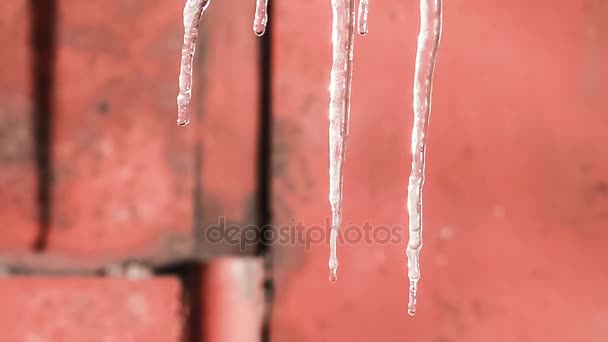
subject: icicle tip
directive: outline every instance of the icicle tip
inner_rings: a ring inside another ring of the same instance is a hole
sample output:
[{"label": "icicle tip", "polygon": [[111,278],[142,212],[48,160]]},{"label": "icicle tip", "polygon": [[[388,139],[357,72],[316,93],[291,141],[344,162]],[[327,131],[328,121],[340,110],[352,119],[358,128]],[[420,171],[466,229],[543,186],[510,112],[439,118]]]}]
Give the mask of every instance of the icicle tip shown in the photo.
[{"label": "icicle tip", "polygon": [[266,30],[266,26],[261,24],[254,24],[253,29],[254,34],[259,37],[263,36]]},{"label": "icicle tip", "polygon": [[409,316],[415,316],[416,312],[417,292],[417,281],[410,282],[409,293],[408,307],[407,311]]},{"label": "icicle tip", "polygon": [[185,119],[180,119],[182,118],[178,119],[177,120],[177,126],[182,127],[184,127],[188,125],[189,124],[189,120]]},{"label": "icicle tip", "polygon": [[335,284],[337,281],[337,270],[333,269],[330,269],[329,274],[329,282],[333,284]]}]

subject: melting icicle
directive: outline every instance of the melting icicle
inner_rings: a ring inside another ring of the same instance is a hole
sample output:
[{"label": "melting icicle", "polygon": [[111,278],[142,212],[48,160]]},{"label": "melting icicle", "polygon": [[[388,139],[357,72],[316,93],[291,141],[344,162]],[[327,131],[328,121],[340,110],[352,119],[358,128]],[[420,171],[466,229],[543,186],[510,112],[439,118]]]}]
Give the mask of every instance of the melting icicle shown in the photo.
[{"label": "melting icicle", "polygon": [[424,182],[426,139],[431,108],[432,82],[436,57],[442,30],[442,0],[420,0],[420,30],[418,38],[413,93],[413,102],[414,120],[412,134],[412,168],[409,180],[408,189],[409,239],[406,252],[408,260],[408,276],[410,283],[409,292],[408,314],[413,316],[416,311],[417,288],[420,277],[419,255],[422,247],[422,191]]},{"label": "melting icicle", "polygon": [[262,36],[265,32],[268,19],[267,8],[268,0],[256,0],[256,7],[254,20],[253,29],[254,33],[258,36]]},{"label": "melting icicle", "polygon": [[359,0],[358,17],[358,31],[359,35],[364,36],[368,33],[368,20],[369,4],[369,0]]},{"label": "melting icicle", "polygon": [[210,4],[210,0],[187,0],[183,11],[184,29],[184,38],[182,50],[179,79],[179,93],[177,98],[178,112],[177,125],[184,126],[189,123],[189,107],[192,94],[192,85],[193,63],[197,38],[201,19],[205,11]]},{"label": "melting icicle", "polygon": [[342,191],[342,174],[345,146],[349,125],[351,88],[355,22],[355,0],[331,0],[332,10],[332,54],[333,60],[330,78],[329,133],[330,165],[329,173],[330,183],[329,198],[332,214],[332,224],[330,240],[330,252],[329,265],[330,273],[329,280],[334,283],[337,279],[338,260],[337,255],[337,240],[341,219]]}]

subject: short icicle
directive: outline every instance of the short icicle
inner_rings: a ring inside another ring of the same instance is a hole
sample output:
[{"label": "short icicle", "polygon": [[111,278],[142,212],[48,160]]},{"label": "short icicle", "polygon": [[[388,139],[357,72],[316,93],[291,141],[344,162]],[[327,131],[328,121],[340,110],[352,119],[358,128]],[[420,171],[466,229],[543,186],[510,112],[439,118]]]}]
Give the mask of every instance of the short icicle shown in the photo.
[{"label": "short icicle", "polygon": [[187,0],[183,11],[184,31],[184,35],[180,66],[179,83],[179,93],[177,99],[178,111],[177,126],[186,126],[189,122],[189,108],[192,95],[193,65],[194,57],[201,19],[205,11],[210,4],[210,0]]},{"label": "short icicle", "polygon": [[256,0],[256,5],[254,21],[253,26],[253,30],[256,36],[262,36],[265,32],[268,19],[267,7],[268,5],[268,0]]},{"label": "short icicle", "polygon": [[440,41],[442,29],[442,0],[420,0],[420,30],[418,38],[413,93],[413,103],[414,119],[411,144],[412,160],[412,167],[408,187],[409,239],[406,251],[408,262],[409,293],[408,314],[414,316],[416,311],[417,291],[420,274],[419,258],[422,245],[422,213],[423,209],[422,200],[422,191],[424,182],[426,142],[431,107],[432,83],[436,57]]},{"label": "short icicle", "polygon": [[359,35],[364,36],[368,33],[368,24],[369,4],[369,0],[359,0],[358,15],[358,31]]},{"label": "short icicle", "polygon": [[337,255],[337,240],[341,223],[342,195],[342,174],[345,151],[345,147],[349,126],[351,89],[355,22],[355,0],[331,0],[332,12],[332,56],[333,60],[330,77],[329,134],[329,150],[330,158],[329,179],[330,183],[329,198],[332,215],[332,221],[330,241],[329,280],[334,283],[337,279],[338,260]]}]

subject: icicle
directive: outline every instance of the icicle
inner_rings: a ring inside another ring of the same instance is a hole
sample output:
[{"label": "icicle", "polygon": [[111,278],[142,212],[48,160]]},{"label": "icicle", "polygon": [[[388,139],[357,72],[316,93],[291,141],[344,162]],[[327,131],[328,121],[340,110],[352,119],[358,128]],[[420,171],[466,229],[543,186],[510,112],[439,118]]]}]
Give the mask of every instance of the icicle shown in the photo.
[{"label": "icicle", "polygon": [[192,85],[193,63],[197,38],[201,19],[205,11],[210,4],[210,0],[187,0],[183,11],[184,29],[184,38],[182,50],[179,79],[179,93],[177,98],[178,112],[177,125],[184,126],[189,123],[189,106],[192,94]]},{"label": "icicle", "polygon": [[330,252],[329,265],[330,273],[329,280],[334,283],[337,279],[338,260],[337,255],[337,240],[341,219],[342,191],[342,174],[345,145],[349,127],[350,103],[355,23],[355,0],[331,0],[332,10],[332,54],[333,60],[330,78],[329,133],[330,165],[329,173],[330,183],[329,198],[332,214],[332,224],[330,240]]},{"label": "icicle", "polygon": [[413,94],[413,102],[414,120],[412,134],[412,168],[409,180],[408,189],[409,239],[406,252],[408,260],[408,276],[410,283],[409,292],[408,314],[412,316],[416,313],[416,304],[417,288],[420,277],[419,255],[422,247],[422,192],[424,181],[426,142],[431,106],[432,82],[436,56],[442,32],[442,0],[420,0],[420,7],[421,16],[416,59]]},{"label": "icicle", "polygon": [[268,19],[267,8],[268,0],[256,0],[256,7],[254,20],[253,29],[254,33],[258,36],[262,36],[265,32]]},{"label": "icicle", "polygon": [[368,33],[368,20],[369,4],[369,0],[359,0],[358,15],[358,31],[359,35],[364,36]]}]

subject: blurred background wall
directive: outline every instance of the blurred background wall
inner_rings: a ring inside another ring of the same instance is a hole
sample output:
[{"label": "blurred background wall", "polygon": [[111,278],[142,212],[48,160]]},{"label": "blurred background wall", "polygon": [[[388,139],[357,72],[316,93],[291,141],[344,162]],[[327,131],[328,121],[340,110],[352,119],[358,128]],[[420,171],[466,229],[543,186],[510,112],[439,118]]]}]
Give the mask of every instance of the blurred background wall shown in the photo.
[{"label": "blurred background wall", "polygon": [[[608,103],[608,3],[600,0],[511,1],[445,0],[444,33],[437,63],[425,185],[425,232],[417,317],[407,317],[406,226],[405,196],[410,166],[411,90],[418,23],[418,1],[371,2],[368,36],[356,38],[351,124],[344,178],[344,231],[339,250],[339,281],[333,285],[327,282],[328,152],[327,121],[331,11],[329,0],[272,2],[269,32],[261,40],[251,33],[254,5],[250,0],[214,0],[204,16],[195,69],[193,119],[187,129],[175,126],[178,65],[182,38],[182,0],[111,0],[100,3],[71,0],[10,0],[0,3],[0,337],[0,342],[25,341],[414,341],[427,342],[536,341],[608,341]],[[276,238],[285,230],[304,238]],[[237,235],[252,234],[236,241],[227,228]]]}]

